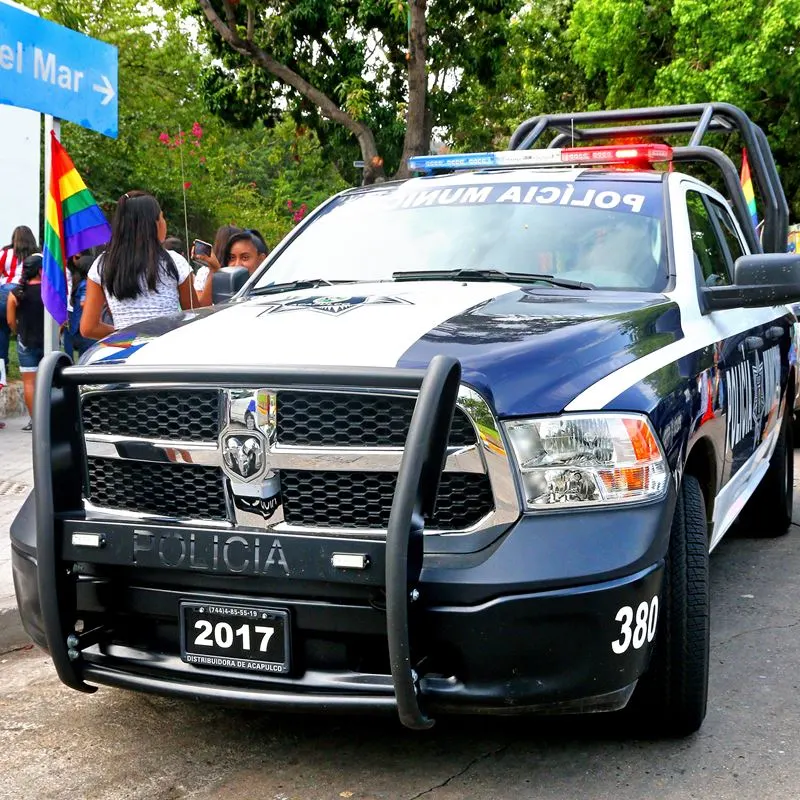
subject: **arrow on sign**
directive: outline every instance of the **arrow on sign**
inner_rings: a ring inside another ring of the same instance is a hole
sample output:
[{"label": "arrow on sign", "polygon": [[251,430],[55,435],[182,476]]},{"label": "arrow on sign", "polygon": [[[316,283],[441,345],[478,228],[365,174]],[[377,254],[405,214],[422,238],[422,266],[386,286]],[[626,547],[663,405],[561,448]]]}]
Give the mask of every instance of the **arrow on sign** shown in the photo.
[{"label": "arrow on sign", "polygon": [[104,95],[104,97],[101,102],[101,105],[105,106],[114,98],[115,92],[111,83],[104,73],[101,77],[105,85],[93,84],[92,89],[97,92]]}]

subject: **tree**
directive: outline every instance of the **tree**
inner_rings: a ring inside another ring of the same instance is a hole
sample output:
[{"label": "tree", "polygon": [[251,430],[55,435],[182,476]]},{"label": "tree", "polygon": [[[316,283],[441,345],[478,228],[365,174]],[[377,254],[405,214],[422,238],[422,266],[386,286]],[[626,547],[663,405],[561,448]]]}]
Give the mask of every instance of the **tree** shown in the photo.
[{"label": "tree", "polygon": [[800,163],[797,158],[800,142],[800,0],[576,0],[569,28],[575,42],[575,60],[589,76],[603,76],[608,84],[608,107],[724,101],[741,106],[767,133],[795,219],[800,215]]},{"label": "tree", "polygon": [[504,149],[512,132],[521,121],[535,115],[583,110],[602,103],[606,93],[604,76],[597,74],[587,78],[585,70],[573,57],[573,42],[568,32],[569,23],[573,8],[573,0],[535,0],[526,4],[510,21],[506,38],[506,46],[493,51],[493,57],[499,60],[494,85],[487,86],[467,75],[464,80],[463,90],[455,102],[449,101],[450,142],[458,150],[478,150]]},{"label": "tree", "polygon": [[160,201],[172,234],[209,239],[220,224],[235,223],[259,229],[272,245],[296,223],[297,210],[290,212],[286,203],[309,209],[346,184],[326,160],[312,131],[299,129],[288,118],[269,129],[260,124],[236,129],[209,113],[203,102],[200,76],[211,60],[195,46],[182,18],[175,12],[128,0],[40,0],[36,8],[51,19],[119,47],[119,137],[115,141],[67,122],[62,127],[62,139],[99,204],[110,215],[119,196],[132,187],[151,191]]},{"label": "tree", "polygon": [[[196,0],[210,27],[208,43],[225,64],[213,70],[205,86],[217,113],[241,115],[243,103],[263,118],[276,118],[288,109],[298,123],[313,127],[325,147],[338,152],[340,169],[344,160],[337,126],[356,139],[364,165],[364,183],[384,179],[387,156],[398,178],[408,176],[407,158],[428,151],[431,132],[449,97],[456,96],[465,73],[490,86],[497,71],[495,53],[503,49],[510,13],[520,5],[519,0],[482,0],[470,4],[461,0],[338,0],[274,0],[258,3],[254,0]],[[438,100],[430,103],[429,84]],[[183,8],[198,7],[192,1]]]}]

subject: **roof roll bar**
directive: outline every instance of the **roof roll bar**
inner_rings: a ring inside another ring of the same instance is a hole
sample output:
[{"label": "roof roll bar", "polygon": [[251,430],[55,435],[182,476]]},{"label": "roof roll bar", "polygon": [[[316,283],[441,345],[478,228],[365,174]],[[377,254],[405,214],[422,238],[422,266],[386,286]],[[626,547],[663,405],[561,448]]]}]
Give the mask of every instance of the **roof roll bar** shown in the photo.
[{"label": "roof roll bar", "polygon": [[[609,139],[622,136],[668,136],[690,133],[689,146],[676,148],[682,161],[706,161],[721,167],[721,162],[707,151],[714,150],[721,155],[721,151],[701,145],[708,132],[739,132],[749,155],[752,177],[763,206],[764,228],[760,244],[753,251],[785,252],[787,246],[789,209],[772,154],[765,134],[739,107],[724,102],[585,112],[536,116],[521,123],[511,136],[509,149],[531,149],[549,129],[559,133],[548,146],[561,147],[567,140]],[[729,170],[725,165],[723,175],[742,229],[753,229],[749,213],[743,214],[746,204],[737,175],[737,189],[731,185]]]}]

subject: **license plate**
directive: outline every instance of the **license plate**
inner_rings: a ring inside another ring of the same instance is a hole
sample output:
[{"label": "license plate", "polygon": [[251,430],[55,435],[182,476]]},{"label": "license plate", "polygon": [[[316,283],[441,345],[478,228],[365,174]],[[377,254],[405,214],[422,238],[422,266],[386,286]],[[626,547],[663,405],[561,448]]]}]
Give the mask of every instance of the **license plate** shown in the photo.
[{"label": "license plate", "polygon": [[287,673],[289,669],[289,626],[288,611],[278,609],[204,603],[181,602],[182,659],[188,663],[201,666],[269,673]]}]

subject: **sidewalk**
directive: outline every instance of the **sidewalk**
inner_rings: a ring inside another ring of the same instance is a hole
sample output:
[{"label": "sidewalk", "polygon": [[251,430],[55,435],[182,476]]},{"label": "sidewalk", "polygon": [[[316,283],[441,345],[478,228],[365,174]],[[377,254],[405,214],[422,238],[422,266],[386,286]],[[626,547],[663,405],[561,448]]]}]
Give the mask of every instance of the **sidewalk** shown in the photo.
[{"label": "sidewalk", "polygon": [[33,486],[32,459],[32,433],[21,430],[28,420],[26,416],[5,418],[6,428],[0,431],[0,652],[28,641],[22,629],[17,611],[12,578],[9,530],[11,523]]}]

